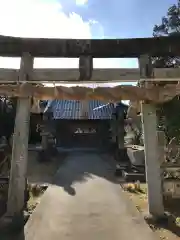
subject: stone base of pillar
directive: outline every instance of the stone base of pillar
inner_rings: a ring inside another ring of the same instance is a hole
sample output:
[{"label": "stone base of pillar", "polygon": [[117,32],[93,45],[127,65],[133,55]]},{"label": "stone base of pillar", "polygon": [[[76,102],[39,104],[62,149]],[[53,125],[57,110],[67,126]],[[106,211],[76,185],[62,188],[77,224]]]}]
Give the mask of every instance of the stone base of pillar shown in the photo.
[{"label": "stone base of pillar", "polygon": [[168,215],[164,213],[163,215],[158,216],[154,216],[148,213],[148,214],[145,215],[144,218],[146,222],[150,225],[167,225],[169,221],[169,217]]},{"label": "stone base of pillar", "polygon": [[0,222],[0,230],[1,234],[8,234],[19,233],[23,228],[30,216],[28,212],[22,211],[23,212],[13,215],[15,216],[10,216],[6,214],[5,215],[1,217]]}]

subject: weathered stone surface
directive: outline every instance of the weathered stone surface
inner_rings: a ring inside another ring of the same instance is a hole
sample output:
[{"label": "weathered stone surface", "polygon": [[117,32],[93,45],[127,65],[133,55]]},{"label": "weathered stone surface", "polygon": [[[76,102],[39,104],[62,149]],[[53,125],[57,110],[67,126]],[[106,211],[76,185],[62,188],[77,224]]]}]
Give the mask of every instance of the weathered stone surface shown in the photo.
[{"label": "weathered stone surface", "polygon": [[145,159],[144,151],[144,147],[139,146],[137,149],[134,149],[130,147],[127,148],[127,154],[132,164],[137,165],[144,165]]}]

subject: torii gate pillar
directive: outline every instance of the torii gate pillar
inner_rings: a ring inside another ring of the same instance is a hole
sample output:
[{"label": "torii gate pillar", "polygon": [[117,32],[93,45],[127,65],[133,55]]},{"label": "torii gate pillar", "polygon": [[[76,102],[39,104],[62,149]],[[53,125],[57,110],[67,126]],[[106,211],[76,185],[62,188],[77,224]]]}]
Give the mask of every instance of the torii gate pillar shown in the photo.
[{"label": "torii gate pillar", "polygon": [[[9,187],[8,195],[7,210],[7,216],[12,217],[18,216],[17,217],[21,216],[24,208],[25,198],[25,190],[27,173],[28,153],[28,149],[29,127],[30,118],[31,104],[31,96],[27,97],[18,97],[18,100],[16,114],[15,125],[13,139],[12,158],[11,163],[11,167]],[[26,82],[26,80],[31,79],[31,76],[33,68],[33,57],[28,53],[24,53],[21,60],[20,74],[19,77],[22,82]]]},{"label": "torii gate pillar", "polygon": [[[152,216],[160,218],[164,216],[164,211],[163,198],[162,187],[161,170],[160,165],[158,140],[157,129],[157,125],[156,106],[150,103],[141,102],[142,122],[142,126],[144,138],[145,156],[146,178],[147,183],[148,187],[148,194],[149,212]],[[141,80],[145,80],[147,78],[152,78],[153,76],[152,65],[150,56],[141,56],[139,60]]]}]

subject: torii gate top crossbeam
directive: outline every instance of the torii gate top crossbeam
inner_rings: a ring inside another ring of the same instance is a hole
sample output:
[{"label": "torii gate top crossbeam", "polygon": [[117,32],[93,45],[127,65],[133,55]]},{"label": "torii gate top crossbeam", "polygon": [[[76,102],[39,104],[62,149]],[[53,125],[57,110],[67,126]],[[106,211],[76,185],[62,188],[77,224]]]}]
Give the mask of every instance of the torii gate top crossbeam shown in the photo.
[{"label": "torii gate top crossbeam", "polygon": [[72,57],[77,58],[81,56],[90,56],[94,58],[135,58],[141,56],[139,55],[147,54],[150,56],[180,56],[180,37],[178,36],[151,38],[120,39],[92,39],[94,40],[86,39],[55,39],[23,38],[4,36],[0,36],[0,56],[18,57],[22,56],[24,52],[28,52],[34,57]]}]

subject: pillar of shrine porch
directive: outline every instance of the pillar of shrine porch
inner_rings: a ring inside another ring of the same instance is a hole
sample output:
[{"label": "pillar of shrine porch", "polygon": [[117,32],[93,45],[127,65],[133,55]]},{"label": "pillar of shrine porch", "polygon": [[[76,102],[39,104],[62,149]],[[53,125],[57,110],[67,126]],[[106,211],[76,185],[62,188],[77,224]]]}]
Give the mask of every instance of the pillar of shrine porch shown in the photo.
[{"label": "pillar of shrine porch", "polygon": [[124,111],[120,111],[118,114],[117,119],[117,139],[119,160],[120,161],[122,162],[126,160],[127,151],[125,147],[125,142],[124,138],[125,134],[125,126],[124,115]]},{"label": "pillar of shrine porch", "polygon": [[41,142],[42,150],[45,151],[48,149],[48,135],[49,135],[47,126],[48,122],[48,117],[44,112],[43,115],[43,122],[41,130],[41,138],[42,136]]}]

